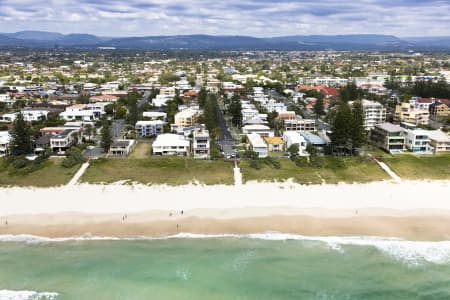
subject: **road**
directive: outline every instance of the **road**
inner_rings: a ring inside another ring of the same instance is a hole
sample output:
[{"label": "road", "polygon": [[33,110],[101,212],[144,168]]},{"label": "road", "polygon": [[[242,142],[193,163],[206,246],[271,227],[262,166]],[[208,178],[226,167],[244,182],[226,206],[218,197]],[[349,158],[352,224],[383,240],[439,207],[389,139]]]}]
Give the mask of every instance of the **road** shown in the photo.
[{"label": "road", "polygon": [[138,107],[142,107],[147,101],[150,94],[150,91],[145,91],[143,95],[139,101],[138,102]]},{"label": "road", "polygon": [[219,126],[221,130],[221,136],[216,140],[217,144],[221,146],[221,148],[224,153],[225,157],[229,158],[236,152],[236,148],[234,140],[231,134],[227,124],[222,110],[218,104],[216,105],[218,112],[218,116]]},{"label": "road", "polygon": [[119,120],[113,120],[111,127],[111,135],[113,139],[114,140],[118,138],[122,138],[123,133],[125,125],[125,120],[121,119],[117,119]]}]

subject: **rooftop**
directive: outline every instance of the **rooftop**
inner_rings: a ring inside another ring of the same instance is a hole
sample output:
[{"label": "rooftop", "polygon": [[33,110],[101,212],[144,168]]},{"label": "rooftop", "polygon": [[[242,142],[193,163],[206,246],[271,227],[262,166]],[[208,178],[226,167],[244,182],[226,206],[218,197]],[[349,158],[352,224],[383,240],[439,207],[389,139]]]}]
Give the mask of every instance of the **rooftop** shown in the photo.
[{"label": "rooftop", "polygon": [[403,128],[398,125],[397,125],[390,123],[380,123],[382,124],[378,124],[374,126],[380,128],[383,130],[389,132],[399,132],[404,130]]},{"label": "rooftop", "polygon": [[261,137],[261,136],[255,133],[253,133],[247,135],[249,141],[252,146],[253,147],[258,148],[262,148],[267,147],[267,145]]}]

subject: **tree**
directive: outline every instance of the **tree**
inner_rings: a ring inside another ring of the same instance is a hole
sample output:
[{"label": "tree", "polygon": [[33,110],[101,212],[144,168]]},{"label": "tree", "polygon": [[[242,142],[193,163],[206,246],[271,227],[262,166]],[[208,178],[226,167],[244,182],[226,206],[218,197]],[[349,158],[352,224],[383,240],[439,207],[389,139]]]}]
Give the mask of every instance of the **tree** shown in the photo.
[{"label": "tree", "polygon": [[366,138],[366,134],[364,126],[364,113],[362,104],[360,100],[356,101],[354,101],[352,107],[351,137],[352,149],[357,148],[362,146],[365,142]]},{"label": "tree", "polygon": [[202,87],[198,94],[198,103],[201,109],[202,108],[203,108],[205,104],[207,96],[207,92],[205,88],[203,87]]},{"label": "tree", "polygon": [[299,153],[299,145],[297,144],[292,144],[287,150],[289,154],[290,158],[292,158],[296,157]]},{"label": "tree", "polygon": [[91,139],[91,137],[93,133],[93,129],[92,125],[88,124],[85,127],[85,133],[88,137],[90,141]]},{"label": "tree", "polygon": [[112,139],[109,121],[107,120],[103,120],[103,125],[101,131],[101,146],[103,149],[106,154],[109,150],[112,143]]},{"label": "tree", "polygon": [[18,113],[15,120],[13,124],[13,128],[11,136],[12,137],[11,142],[11,154],[15,156],[25,155],[29,154],[32,150],[31,130],[30,128],[24,119],[22,113]]},{"label": "tree", "polygon": [[230,104],[228,108],[228,111],[232,118],[232,124],[237,127],[241,127],[242,125],[242,118],[243,120],[242,111],[242,106],[239,95],[238,94],[234,94],[231,100]]},{"label": "tree", "polygon": [[353,101],[357,99],[362,95],[361,90],[357,88],[356,84],[353,80],[353,82],[349,82],[346,86],[341,88],[340,92],[341,100],[344,101],[348,102],[349,101]]},{"label": "tree", "polygon": [[311,157],[316,157],[318,152],[316,147],[311,144],[308,143],[306,148],[306,152],[308,152]]},{"label": "tree", "polygon": [[351,109],[347,102],[341,100],[338,105],[335,115],[333,117],[331,124],[331,130],[332,132],[330,136],[331,142],[333,149],[341,149],[347,150],[351,149],[352,142],[351,144],[352,120],[352,114]]},{"label": "tree", "polygon": [[323,99],[319,98],[317,98],[316,102],[314,104],[313,109],[315,113],[317,116],[321,116],[325,114],[324,105]]}]

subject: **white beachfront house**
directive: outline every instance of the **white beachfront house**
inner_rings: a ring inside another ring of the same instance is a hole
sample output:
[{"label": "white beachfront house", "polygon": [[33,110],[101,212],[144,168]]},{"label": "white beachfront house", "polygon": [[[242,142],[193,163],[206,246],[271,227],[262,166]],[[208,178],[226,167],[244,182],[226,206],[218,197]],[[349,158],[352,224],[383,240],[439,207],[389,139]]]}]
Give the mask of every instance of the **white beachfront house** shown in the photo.
[{"label": "white beachfront house", "polygon": [[112,144],[110,148],[110,153],[115,156],[128,156],[131,152],[136,142],[135,140],[117,140],[112,143]]},{"label": "white beachfront house", "polygon": [[268,146],[261,136],[260,135],[255,133],[252,133],[247,135],[248,141],[249,141],[250,149],[257,153],[258,153],[258,157],[263,158],[267,157],[268,155]]},{"label": "white beachfront house", "polygon": [[305,139],[299,132],[293,131],[285,131],[283,134],[283,140],[285,144],[285,149],[288,150],[291,146],[295,144],[298,145],[299,151],[298,149],[298,154],[304,156],[308,155],[306,151],[307,143]]},{"label": "white beachfront house", "polygon": [[180,135],[174,134],[160,134],[153,143],[152,147],[153,155],[160,155],[164,156],[169,155],[175,155],[188,156],[190,148],[190,142],[184,138],[185,137]]},{"label": "white beachfront house", "polygon": [[210,140],[209,131],[207,130],[202,127],[199,127],[194,129],[193,134],[193,144],[192,148],[193,153],[193,157],[197,159],[208,159],[210,156]]}]

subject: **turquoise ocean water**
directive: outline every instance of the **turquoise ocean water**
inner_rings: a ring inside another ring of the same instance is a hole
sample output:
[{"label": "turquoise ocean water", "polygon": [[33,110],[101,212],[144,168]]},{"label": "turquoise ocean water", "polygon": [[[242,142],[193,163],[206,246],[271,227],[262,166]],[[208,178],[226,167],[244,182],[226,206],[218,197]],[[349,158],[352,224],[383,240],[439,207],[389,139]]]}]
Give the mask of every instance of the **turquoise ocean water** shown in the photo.
[{"label": "turquoise ocean water", "polygon": [[450,299],[450,242],[412,242],[389,239],[353,237],[341,238],[336,237],[314,238],[277,234],[261,234],[263,235],[207,237],[184,235],[163,239],[133,239],[127,240],[105,239],[42,239],[24,236],[0,236],[0,300],[11,299],[109,299],[240,299],[445,299]]}]

